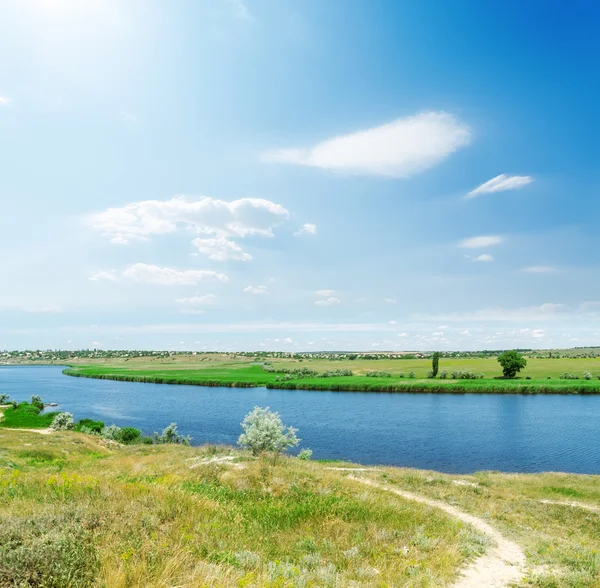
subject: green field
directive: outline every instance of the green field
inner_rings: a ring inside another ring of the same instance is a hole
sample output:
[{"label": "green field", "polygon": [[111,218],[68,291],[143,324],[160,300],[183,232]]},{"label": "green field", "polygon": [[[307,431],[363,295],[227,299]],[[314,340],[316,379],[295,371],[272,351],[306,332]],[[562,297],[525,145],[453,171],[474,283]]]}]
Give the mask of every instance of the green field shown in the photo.
[{"label": "green field", "polygon": [[5,406],[0,409],[0,427],[13,428],[44,428],[49,427],[56,413],[52,413],[40,414],[40,409],[26,402],[21,402],[16,409],[11,406]]},{"label": "green field", "polygon": [[[225,447],[139,446],[121,446],[96,436],[69,431],[46,435],[0,428],[0,586],[45,586],[50,588],[180,586],[248,587],[369,586],[450,587],[464,569],[493,551],[496,541],[476,527],[443,510],[445,506],[480,519],[513,543],[522,554],[520,587],[599,587],[600,561],[600,477],[556,474],[514,475],[485,472],[466,477],[390,467],[361,469],[347,463],[322,463],[283,456],[275,462],[268,455],[254,460],[250,454]],[[394,494],[395,489],[421,499],[434,500],[439,507]]]},{"label": "green field", "polygon": [[[322,378],[312,377],[283,381],[279,373],[265,371],[261,365],[246,357],[240,358],[225,354],[215,354],[208,356],[175,356],[171,358],[124,360],[100,360],[92,364],[71,366],[65,373],[74,376],[160,383],[242,387],[265,386],[276,388],[322,390],[459,393],[572,393],[591,394],[600,393],[600,358],[528,359],[527,366],[516,379],[503,380],[500,366],[495,358],[441,359],[440,370],[463,370],[485,375],[483,379],[468,380],[440,379],[427,379],[426,375],[431,366],[430,359],[333,360],[319,359],[312,360],[268,359],[271,368],[278,370],[307,368],[319,372],[340,369],[352,370],[352,376]],[[368,371],[389,372],[393,377],[366,377]],[[580,379],[564,380],[559,377],[564,371],[578,375]],[[581,379],[584,370],[594,375],[592,380]],[[415,378],[407,378],[411,371],[415,373]]]}]

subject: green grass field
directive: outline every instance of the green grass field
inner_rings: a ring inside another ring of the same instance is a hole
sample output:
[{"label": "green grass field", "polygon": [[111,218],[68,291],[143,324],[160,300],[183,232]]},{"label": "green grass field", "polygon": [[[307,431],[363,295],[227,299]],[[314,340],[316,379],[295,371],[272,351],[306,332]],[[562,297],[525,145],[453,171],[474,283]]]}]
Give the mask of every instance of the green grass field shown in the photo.
[{"label": "green grass field", "polygon": [[4,407],[0,411],[0,427],[13,428],[44,428],[49,427],[56,414],[52,412],[44,414],[40,414],[40,409],[26,402],[21,402],[16,409],[11,406]]},{"label": "green grass field", "polygon": [[[430,360],[359,360],[351,361],[270,359],[271,365],[277,369],[307,368],[321,372],[338,369],[351,369],[353,376],[322,378],[307,378],[282,381],[277,373],[268,372],[248,358],[234,358],[224,354],[220,356],[178,356],[170,359],[150,360],[143,358],[136,360],[101,360],[91,365],[75,365],[66,371],[67,375],[160,383],[220,386],[265,386],[277,388],[324,390],[459,393],[558,393],[587,394],[600,393],[600,358],[529,359],[527,366],[515,380],[503,380],[500,366],[495,358],[475,359],[441,359],[440,370],[460,370],[484,374],[485,378],[475,380],[427,379],[426,375],[431,366]],[[574,373],[582,377],[583,371],[589,371],[595,378],[591,380],[563,380],[558,377],[564,372]],[[392,377],[366,377],[366,372],[372,370],[390,372]],[[399,378],[402,372],[406,377],[412,370],[416,378]]]},{"label": "green grass field", "polygon": [[[367,485],[331,467],[349,467],[353,464],[306,462],[293,458],[252,458],[249,454],[224,447],[122,446],[77,432],[58,432],[48,435],[0,429],[0,586],[46,586],[50,588],[178,586],[252,587],[365,586],[443,587],[453,584],[463,567],[493,548],[488,536],[441,510]],[[357,477],[439,501],[483,519],[523,549],[525,556],[524,575],[517,586],[558,587],[599,587],[600,513],[583,508],[540,501],[576,501],[589,509],[600,508],[600,477],[556,474],[522,475],[483,473],[467,477],[388,467],[354,471]]]}]

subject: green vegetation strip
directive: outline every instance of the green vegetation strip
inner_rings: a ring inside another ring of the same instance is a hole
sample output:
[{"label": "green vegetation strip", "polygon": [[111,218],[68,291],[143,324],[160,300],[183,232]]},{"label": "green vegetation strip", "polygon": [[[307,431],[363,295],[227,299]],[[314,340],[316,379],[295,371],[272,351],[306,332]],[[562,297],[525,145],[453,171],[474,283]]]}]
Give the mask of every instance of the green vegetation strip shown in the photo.
[{"label": "green vegetation strip", "polygon": [[400,378],[396,375],[381,377],[358,375],[325,378],[321,377],[310,377],[292,380],[283,380],[274,372],[265,371],[261,366],[244,363],[228,363],[215,367],[205,368],[200,366],[183,369],[167,369],[161,366],[142,369],[131,366],[101,366],[97,365],[68,368],[62,372],[70,376],[136,382],[240,388],[262,386],[275,389],[329,391],[411,393],[445,393],[458,394],[469,393],[518,394],[600,394],[600,380],[527,379],[523,378],[507,379],[487,377],[475,380],[429,379]]}]

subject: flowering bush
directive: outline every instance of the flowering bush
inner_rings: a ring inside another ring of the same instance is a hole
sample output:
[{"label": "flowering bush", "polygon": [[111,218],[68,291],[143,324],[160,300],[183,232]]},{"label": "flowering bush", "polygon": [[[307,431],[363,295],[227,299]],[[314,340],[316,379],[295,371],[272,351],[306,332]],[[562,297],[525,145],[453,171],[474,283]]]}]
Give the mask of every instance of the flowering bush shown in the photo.
[{"label": "flowering bush", "polygon": [[300,451],[298,455],[298,459],[303,460],[310,460],[312,456],[312,452],[313,453],[311,449],[305,448]]},{"label": "flowering bush", "polygon": [[298,445],[300,440],[296,435],[297,430],[292,427],[285,427],[278,412],[270,412],[269,407],[263,408],[257,406],[245,417],[241,425],[244,431],[240,436],[237,443],[243,448],[251,450],[255,456],[263,452],[268,451],[278,454],[290,447]]},{"label": "flowering bush", "polygon": [[75,425],[72,414],[67,412],[61,412],[56,415],[53,420],[51,424],[51,428],[55,430],[71,430],[75,428]]}]

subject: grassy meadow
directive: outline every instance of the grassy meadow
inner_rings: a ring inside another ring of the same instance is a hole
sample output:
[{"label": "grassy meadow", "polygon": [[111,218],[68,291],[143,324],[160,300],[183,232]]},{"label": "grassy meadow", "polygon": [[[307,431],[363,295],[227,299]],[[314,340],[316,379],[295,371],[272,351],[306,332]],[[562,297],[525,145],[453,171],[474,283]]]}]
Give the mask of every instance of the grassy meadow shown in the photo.
[{"label": "grassy meadow", "polygon": [[[253,459],[249,454],[224,447],[124,446],[82,433],[58,432],[45,436],[27,431],[0,430],[0,585],[64,587],[219,586],[291,587],[296,586],[447,586],[457,579],[460,569],[490,548],[490,538],[438,509],[363,485],[334,467],[353,465],[313,462],[286,457]],[[540,499],[576,500],[600,508],[600,481],[599,477],[555,474],[531,475],[479,474],[461,477],[399,468],[374,468],[354,474],[442,501],[482,517],[525,548],[528,570],[521,586],[599,586],[600,514],[572,507],[540,503]]]},{"label": "grassy meadow", "polygon": [[[441,379],[427,379],[427,373],[431,367],[431,359],[388,359],[368,360],[364,359],[336,361],[328,359],[301,360],[297,359],[268,359],[270,366],[276,370],[307,368],[319,372],[340,369],[352,370],[352,375],[325,378],[309,377],[284,382],[278,373],[266,371],[251,358],[225,354],[195,355],[160,358],[110,359],[84,364],[74,364],[65,373],[78,376],[164,383],[218,386],[266,386],[275,388],[344,390],[355,391],[518,393],[600,393],[600,358],[561,358],[551,359],[529,358],[526,367],[516,379],[504,380],[497,358],[441,358],[439,371],[467,371],[484,375],[482,379],[469,380]],[[369,371],[388,372],[392,377],[366,377]],[[559,377],[564,371],[578,375],[580,379],[564,380]],[[581,379],[584,371],[592,373],[593,380]],[[409,378],[410,371],[414,373],[415,378]]]}]

